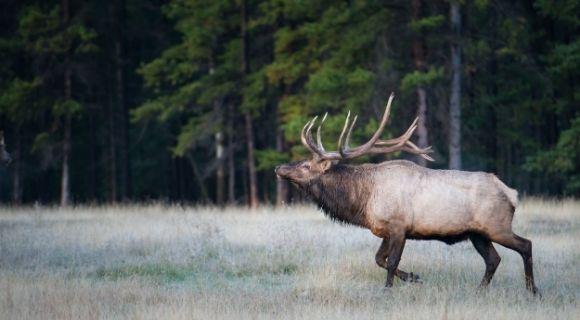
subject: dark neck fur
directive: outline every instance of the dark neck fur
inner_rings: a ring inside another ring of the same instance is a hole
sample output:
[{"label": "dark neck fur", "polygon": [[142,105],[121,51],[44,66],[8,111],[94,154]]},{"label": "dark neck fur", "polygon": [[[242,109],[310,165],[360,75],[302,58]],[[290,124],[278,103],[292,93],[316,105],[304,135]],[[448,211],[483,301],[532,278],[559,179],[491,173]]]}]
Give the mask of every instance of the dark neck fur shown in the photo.
[{"label": "dark neck fur", "polygon": [[365,208],[370,195],[370,183],[368,175],[362,167],[342,165],[336,165],[331,168],[325,173],[304,187],[303,190],[317,203],[327,216],[334,220],[363,227],[367,227],[367,223],[365,215]]}]

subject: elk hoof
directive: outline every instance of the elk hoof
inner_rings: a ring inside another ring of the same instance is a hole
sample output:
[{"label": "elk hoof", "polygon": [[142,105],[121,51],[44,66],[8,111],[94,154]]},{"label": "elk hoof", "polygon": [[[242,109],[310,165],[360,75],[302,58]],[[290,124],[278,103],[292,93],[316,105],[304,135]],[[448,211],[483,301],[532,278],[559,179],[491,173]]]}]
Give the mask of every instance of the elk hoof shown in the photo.
[{"label": "elk hoof", "polygon": [[415,273],[411,272],[409,274],[408,280],[409,282],[418,283],[422,283],[422,282],[418,274],[413,274]]},{"label": "elk hoof", "polygon": [[422,283],[421,279],[420,279],[419,275],[412,273],[413,272],[407,273],[401,272],[398,276],[401,280],[405,282],[418,283]]},{"label": "elk hoof", "polygon": [[535,285],[531,290],[534,296],[538,297],[536,298],[542,299],[542,296],[540,291]]},{"label": "elk hoof", "polygon": [[481,284],[477,287],[476,292],[476,294],[483,294],[488,289],[488,285],[486,284]]}]

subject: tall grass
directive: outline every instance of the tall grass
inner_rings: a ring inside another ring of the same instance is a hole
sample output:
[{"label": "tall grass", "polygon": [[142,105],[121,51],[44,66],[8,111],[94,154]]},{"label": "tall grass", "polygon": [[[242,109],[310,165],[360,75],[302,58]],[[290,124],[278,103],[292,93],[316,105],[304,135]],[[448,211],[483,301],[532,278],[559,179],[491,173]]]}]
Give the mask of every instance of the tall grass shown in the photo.
[{"label": "tall grass", "polygon": [[375,265],[374,254],[381,241],[366,230],[332,223],[313,207],[264,208],[251,212],[241,208],[189,208],[158,206],[51,208],[0,208],[0,319],[90,319],[113,318],[160,319],[270,319],[404,318],[419,319],[456,318],[490,319],[507,318],[527,319],[564,318],[576,319],[580,313],[580,202],[531,199],[520,204],[514,223],[514,231],[534,242],[535,274],[544,299],[533,298],[524,288],[522,260],[516,253],[495,245],[503,259],[489,289],[476,294],[476,288],[484,272],[484,262],[468,242],[450,246],[437,242],[407,241],[400,269],[420,274],[423,284],[409,284],[398,281],[392,289],[383,289],[386,272]]}]

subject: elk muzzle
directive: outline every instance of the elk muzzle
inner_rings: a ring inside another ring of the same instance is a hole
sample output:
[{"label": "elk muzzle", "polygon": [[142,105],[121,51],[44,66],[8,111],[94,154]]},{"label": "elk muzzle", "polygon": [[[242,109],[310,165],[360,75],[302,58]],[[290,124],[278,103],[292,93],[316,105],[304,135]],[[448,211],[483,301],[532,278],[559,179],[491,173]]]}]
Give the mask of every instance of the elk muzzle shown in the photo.
[{"label": "elk muzzle", "polygon": [[275,167],[275,173],[278,178],[287,178],[288,175],[290,171],[290,169],[288,165],[279,165]]}]

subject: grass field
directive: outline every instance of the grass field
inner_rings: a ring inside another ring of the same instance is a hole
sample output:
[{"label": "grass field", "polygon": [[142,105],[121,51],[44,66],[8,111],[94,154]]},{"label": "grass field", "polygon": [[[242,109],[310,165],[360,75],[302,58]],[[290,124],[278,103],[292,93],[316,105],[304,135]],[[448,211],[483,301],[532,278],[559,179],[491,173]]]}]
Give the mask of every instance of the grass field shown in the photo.
[{"label": "grass field", "polygon": [[254,212],[238,208],[225,209],[166,207],[162,206],[59,209],[55,208],[0,209],[0,319],[98,319],[102,318],[163,319],[335,319],[339,318],[450,319],[579,319],[580,309],[580,202],[527,200],[517,210],[514,225],[515,232],[533,241],[536,279],[544,298],[540,300],[525,292],[522,261],[517,253],[495,245],[503,259],[488,290],[476,294],[476,288],[483,274],[485,264],[469,242],[448,246],[439,242],[407,241],[400,268],[420,274],[423,284],[410,284],[397,281],[392,289],[383,289],[386,272],[375,265],[374,254],[381,242],[368,231],[331,222],[313,207],[264,208]]}]

